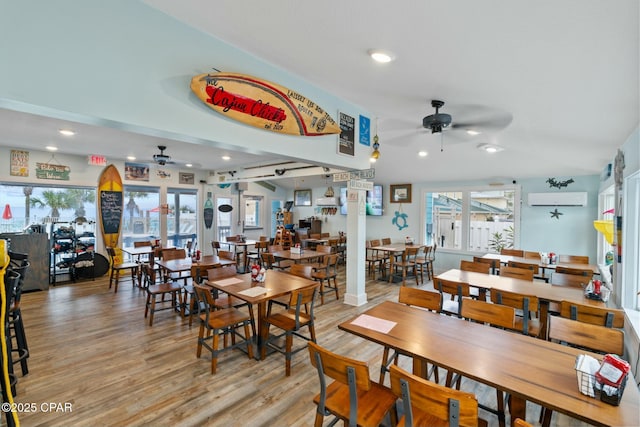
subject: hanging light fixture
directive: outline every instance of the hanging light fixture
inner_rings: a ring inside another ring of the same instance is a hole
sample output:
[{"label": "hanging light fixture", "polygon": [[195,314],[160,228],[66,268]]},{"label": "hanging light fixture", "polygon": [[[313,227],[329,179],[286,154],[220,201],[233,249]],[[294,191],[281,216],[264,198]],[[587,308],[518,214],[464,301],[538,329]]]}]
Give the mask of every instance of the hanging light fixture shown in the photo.
[{"label": "hanging light fixture", "polygon": [[379,138],[377,134],[377,128],[378,124],[377,121],[377,117],[376,119],[376,130],[375,135],[373,139],[374,143],[373,144],[373,151],[371,154],[370,158],[370,162],[375,162],[379,159],[380,155],[379,148]]}]

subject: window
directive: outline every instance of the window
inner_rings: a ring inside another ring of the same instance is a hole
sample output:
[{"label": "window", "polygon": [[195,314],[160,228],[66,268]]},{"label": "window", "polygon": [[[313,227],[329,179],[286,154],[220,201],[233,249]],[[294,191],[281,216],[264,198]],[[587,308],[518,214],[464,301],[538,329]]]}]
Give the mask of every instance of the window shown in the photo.
[{"label": "window", "polygon": [[2,213],[0,220],[0,232],[20,232],[31,226],[37,227],[42,224],[45,232],[50,232],[48,225],[54,222],[70,222],[79,217],[84,217],[87,221],[96,222],[96,193],[95,188],[77,187],[56,187],[21,185],[0,185],[0,209]]},{"label": "window", "polygon": [[159,189],[155,187],[133,186],[124,186],[124,195],[123,226],[122,236],[124,247],[128,247],[133,246],[133,242],[140,241],[148,241],[161,238],[160,221],[160,200]]},{"label": "window", "polygon": [[168,241],[178,247],[184,247],[189,240],[195,242],[197,234],[197,222],[198,218],[197,211],[197,190],[175,189],[168,189],[167,194],[167,202],[169,206],[169,212],[167,216],[167,237]]},{"label": "window", "polygon": [[244,228],[262,228],[263,226],[262,214],[263,198],[262,196],[244,196],[245,207],[244,216]]},{"label": "window", "polygon": [[469,189],[462,191],[449,191],[427,192],[424,199],[425,215],[425,242],[429,245],[436,243],[440,248],[457,251],[488,252],[498,252],[502,249],[517,246],[516,205],[515,201],[519,199],[517,187],[506,187],[499,190],[488,188]]}]

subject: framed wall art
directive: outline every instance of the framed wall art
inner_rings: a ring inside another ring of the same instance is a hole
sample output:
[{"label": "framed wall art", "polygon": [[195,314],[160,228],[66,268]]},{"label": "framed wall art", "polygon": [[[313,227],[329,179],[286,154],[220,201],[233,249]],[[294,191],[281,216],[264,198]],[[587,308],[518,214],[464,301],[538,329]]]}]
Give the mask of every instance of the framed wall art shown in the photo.
[{"label": "framed wall art", "polygon": [[390,203],[411,203],[412,201],[411,184],[400,184],[398,185],[390,185]]},{"label": "framed wall art", "polygon": [[294,205],[297,206],[312,206],[312,193],[310,189],[305,189],[307,190],[295,190],[294,193]]}]

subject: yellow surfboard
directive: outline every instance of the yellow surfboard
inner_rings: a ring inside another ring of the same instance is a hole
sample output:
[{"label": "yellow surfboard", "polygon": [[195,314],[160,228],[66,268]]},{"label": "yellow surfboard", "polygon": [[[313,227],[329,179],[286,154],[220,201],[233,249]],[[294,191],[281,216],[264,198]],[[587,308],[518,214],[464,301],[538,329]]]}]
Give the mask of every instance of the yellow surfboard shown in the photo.
[{"label": "yellow surfboard", "polygon": [[232,73],[217,72],[197,75],[191,79],[191,89],[207,106],[232,119],[259,128],[279,133],[308,136],[316,136],[330,134],[339,134],[341,129],[334,119],[314,102],[302,95],[292,90],[271,82],[247,75]]},{"label": "yellow surfboard", "polygon": [[120,227],[122,222],[123,206],[124,208],[123,186],[121,178],[117,168],[113,165],[108,165],[103,171],[100,176],[98,184],[98,205],[101,228],[104,243],[106,247],[110,247],[117,248],[120,234]]}]

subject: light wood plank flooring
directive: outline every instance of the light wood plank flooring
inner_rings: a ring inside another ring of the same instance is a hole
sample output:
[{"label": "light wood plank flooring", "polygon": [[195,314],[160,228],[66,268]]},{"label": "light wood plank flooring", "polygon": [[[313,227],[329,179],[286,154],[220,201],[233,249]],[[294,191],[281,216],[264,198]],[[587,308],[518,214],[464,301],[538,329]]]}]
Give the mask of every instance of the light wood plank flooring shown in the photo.
[{"label": "light wood plank flooring", "polygon": [[[126,282],[121,284],[117,294],[108,289],[108,280],[100,279],[56,286],[47,291],[23,294],[23,313],[30,351],[29,374],[23,377],[18,373],[16,402],[36,404],[37,411],[20,414],[21,425],[27,426],[313,426],[315,407],[311,400],[319,390],[317,374],[308,361],[308,353],[300,352],[294,356],[291,377],[284,376],[284,356],[271,354],[263,361],[250,360],[239,350],[223,353],[219,359],[218,374],[211,376],[209,354],[196,358],[197,321],[193,326],[170,311],[157,312],[152,328],[144,318],[145,292]],[[382,347],[338,330],[337,324],[386,299],[397,300],[398,285],[369,280],[367,284],[368,303],[361,307],[348,306],[327,295],[325,306],[317,306],[317,335],[319,344],[347,356],[369,361],[372,378],[377,378]],[[496,404],[494,391],[469,381],[463,384],[463,389],[475,392],[483,403]],[[72,412],[44,412],[41,405],[49,402],[71,404]],[[580,426],[584,424],[555,413],[553,423],[559,426]],[[529,422],[536,423],[540,408],[531,404],[528,412]],[[491,426],[497,425],[497,417],[484,413]],[[409,361],[401,358],[401,366],[410,370]],[[344,266],[340,278],[342,294],[344,290]]]}]

